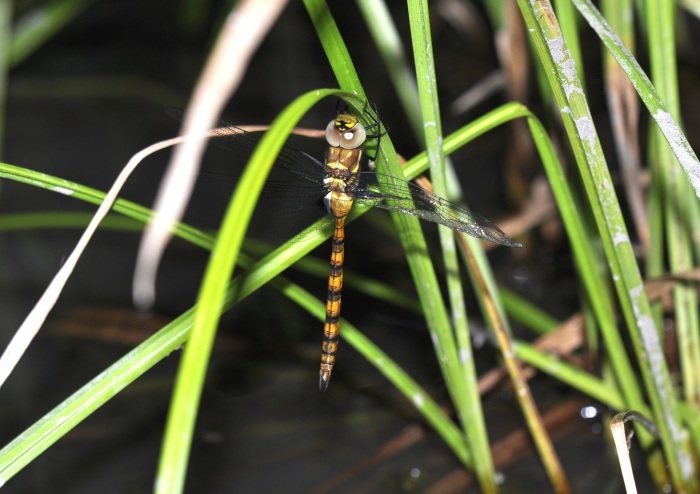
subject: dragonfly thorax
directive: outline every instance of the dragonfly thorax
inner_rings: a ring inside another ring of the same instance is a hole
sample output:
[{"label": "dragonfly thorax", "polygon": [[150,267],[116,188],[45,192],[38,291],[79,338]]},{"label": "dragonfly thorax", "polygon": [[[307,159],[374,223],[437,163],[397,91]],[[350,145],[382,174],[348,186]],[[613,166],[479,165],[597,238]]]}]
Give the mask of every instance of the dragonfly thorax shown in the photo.
[{"label": "dragonfly thorax", "polygon": [[354,174],[348,168],[342,167],[336,167],[326,166],[325,171],[324,171],[326,179],[334,179],[345,180],[351,177]]}]

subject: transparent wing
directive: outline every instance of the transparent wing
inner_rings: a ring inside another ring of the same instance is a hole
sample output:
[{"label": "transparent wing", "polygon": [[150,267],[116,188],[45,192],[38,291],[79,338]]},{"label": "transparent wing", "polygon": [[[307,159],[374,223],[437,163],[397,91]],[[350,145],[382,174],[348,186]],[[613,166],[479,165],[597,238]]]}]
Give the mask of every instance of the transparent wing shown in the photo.
[{"label": "transparent wing", "polygon": [[[522,246],[510,238],[494,224],[489,220],[456,203],[451,202],[432,193],[413,183],[404,181],[391,176],[370,172],[361,172],[354,194],[358,203],[415,216],[421,219],[437,223],[472,236],[509,247]],[[378,186],[378,180],[382,182],[382,186]]]},{"label": "transparent wing", "polygon": [[[327,222],[320,223],[314,228],[306,228],[317,220],[327,215],[321,199],[327,192],[323,185],[323,164],[308,154],[290,147],[283,147],[273,166],[272,172],[263,189],[261,198],[248,231],[255,238],[278,244],[288,240],[303,230],[305,234],[295,237],[297,241],[313,237],[327,230]],[[233,172],[220,173],[204,170],[199,175],[190,210],[194,221],[197,216],[208,225],[216,226],[240,178]],[[232,158],[232,169],[240,173],[242,167],[259,144],[263,134],[259,132],[250,132],[220,121],[217,128],[209,131],[212,144],[229,152]]]},{"label": "transparent wing", "polygon": [[[259,143],[264,132],[249,132],[236,126],[223,121],[218,121],[215,128],[209,131],[212,143],[219,147],[227,150],[240,157],[248,158]],[[278,169],[283,169],[319,185],[323,186],[323,164],[311,155],[290,147],[284,146],[273,166]],[[181,109],[170,108],[166,111],[176,120],[183,121],[186,112]]]},{"label": "transparent wing", "polygon": [[[448,201],[414,184],[394,177],[373,172],[359,172],[356,184],[349,187],[348,191],[358,203],[412,215],[422,219],[444,225],[472,236],[510,247],[520,246],[490,221],[460,205]],[[284,147],[274,165],[273,170],[283,170],[294,175],[298,179],[291,182],[270,180],[263,189],[262,198],[268,200],[280,199],[280,205],[272,208],[280,225],[274,228],[278,233],[289,230],[296,221],[290,221],[292,216],[311,212],[315,220],[324,214],[317,201],[327,192],[323,186],[323,164],[309,154],[290,147]],[[239,156],[248,157],[260,142],[263,133],[249,132],[224,122],[219,122],[217,127],[209,132],[216,146],[224,148]],[[309,238],[324,229],[320,226],[307,231],[303,238]],[[183,111],[169,110],[176,119],[182,119]],[[229,192],[234,187],[229,184]]]}]

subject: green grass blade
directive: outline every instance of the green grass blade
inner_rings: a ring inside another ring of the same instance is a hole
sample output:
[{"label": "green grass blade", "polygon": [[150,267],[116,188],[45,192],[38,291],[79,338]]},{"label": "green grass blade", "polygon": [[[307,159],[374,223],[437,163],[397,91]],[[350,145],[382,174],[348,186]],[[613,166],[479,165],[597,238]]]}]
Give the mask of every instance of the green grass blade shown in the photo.
[{"label": "green grass blade", "polygon": [[420,145],[424,144],[424,136],[421,117],[417,100],[418,92],[415,77],[408,64],[403,46],[396,26],[391,18],[386,2],[382,0],[358,0],[357,4],[361,11],[363,18],[378,49],[395,90],[415,135]]},{"label": "green grass blade", "polygon": [[[43,229],[85,228],[93,216],[91,213],[67,211],[50,211],[46,212],[16,213],[0,214],[0,231],[9,231]],[[104,228],[122,231],[143,231],[143,223],[128,217],[116,214],[108,214],[101,223],[99,228]]]},{"label": "green grass blade", "polygon": [[78,15],[87,7],[91,0],[55,0],[37,5],[17,20],[12,41],[9,47],[9,60],[11,67],[19,64]]},{"label": "green grass blade", "polygon": [[529,328],[539,334],[544,334],[554,329],[558,326],[558,321],[553,318],[529,302],[510,290],[503,288],[499,288],[500,295],[505,310],[513,320],[518,322]]},{"label": "green grass blade", "polygon": [[322,0],[303,0],[313,23],[318,37],[341,89],[352,93],[357,96],[362,103],[359,108],[355,108],[356,113],[361,114],[362,106],[367,99],[349,53],[326,2]]},{"label": "green grass blade", "polygon": [[608,50],[616,59],[633,84],[642,101],[647,108],[651,117],[655,120],[659,128],[689,179],[696,195],[700,197],[700,163],[695,153],[688,142],[680,127],[669,111],[666,105],[637,61],[615,34],[606,21],[589,0],[572,0],[588,23],[596,32]]},{"label": "green grass blade", "polygon": [[[526,342],[514,340],[513,345],[517,356],[524,362],[550,375],[562,383],[568,385],[615,410],[625,410],[624,400],[619,391],[600,379],[548,352],[539,350]],[[648,411],[646,407],[637,411],[643,414]]]},{"label": "green grass blade", "polygon": [[[694,268],[693,258],[692,237],[695,231],[690,213],[692,209],[697,207],[697,202],[670,149],[664,145],[659,130],[652,127],[650,135],[655,144],[650,146],[650,163],[659,169],[654,178],[660,180],[665,199],[664,220],[670,273],[683,273]],[[647,19],[653,19],[647,26],[652,79],[674,119],[680,120],[680,103],[678,86],[674,29],[675,3],[670,1],[647,0]],[[696,288],[691,284],[678,283],[673,291],[675,320],[682,373],[683,397],[690,403],[700,403],[700,329],[698,325],[698,304]]]},{"label": "green grass blade", "polygon": [[[576,11],[570,0],[554,0],[553,5],[564,37],[567,41],[572,58],[579,67],[583,67],[583,59],[582,52],[578,30],[578,20]],[[585,86],[585,73],[581,70],[580,77],[582,82],[582,86]]]},{"label": "green grass blade", "polygon": [[0,450],[0,484],[9,480],[38,456],[101,406],[110,400],[127,386],[185,342],[190,333],[192,310],[181,316],[112,365],[55,408]]},{"label": "green grass blade", "polygon": [[[77,183],[39,172],[0,162],[0,178],[8,179],[64,195],[96,205],[101,204],[105,196],[103,192]],[[152,216],[152,210],[124,199],[117,199],[111,209],[117,212],[128,215],[136,220],[147,222]],[[184,224],[177,224],[176,229],[184,238],[192,243],[205,247],[208,245],[206,234],[198,229]]]},{"label": "green grass blade", "polygon": [[[465,432],[473,459],[474,470],[482,490],[488,493],[497,492],[496,477],[484,417],[470,336],[455,244],[454,232],[447,227],[439,226],[440,241],[445,267],[447,287],[452,309],[452,325],[438,326],[433,334],[437,338],[437,344],[448,357],[442,366],[450,394]],[[429,160],[432,181],[436,195],[447,197],[447,185],[443,141],[434,56],[431,48],[433,44],[427,0],[408,1],[409,20],[421,112],[424,139]]]},{"label": "green grass blade", "polygon": [[[553,13],[543,1],[531,4],[523,0],[518,0],[521,11],[549,77],[550,86],[562,115],[565,128],[577,162],[602,241],[616,290],[638,359],[646,390],[651,401],[654,419],[659,426],[661,442],[676,488],[689,490],[695,484],[692,457],[683,434],[677,432],[682,430],[679,409],[653,317],[619,205],[613,188],[611,179],[576,70]],[[676,134],[675,146],[681,142]],[[672,126],[667,120],[666,131]],[[686,165],[691,161],[686,153]],[[656,108],[661,112],[669,113],[664,109]]]}]

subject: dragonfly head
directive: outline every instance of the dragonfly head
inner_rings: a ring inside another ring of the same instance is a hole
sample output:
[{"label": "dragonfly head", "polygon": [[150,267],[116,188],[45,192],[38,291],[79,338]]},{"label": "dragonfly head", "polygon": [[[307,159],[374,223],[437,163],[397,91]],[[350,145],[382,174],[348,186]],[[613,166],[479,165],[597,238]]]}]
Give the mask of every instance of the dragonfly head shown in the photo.
[{"label": "dragonfly head", "polygon": [[365,127],[361,124],[356,116],[348,113],[342,113],[329,123],[326,129],[326,139],[329,145],[333,147],[340,147],[344,149],[355,149],[361,146],[364,142],[366,138],[366,132]]}]

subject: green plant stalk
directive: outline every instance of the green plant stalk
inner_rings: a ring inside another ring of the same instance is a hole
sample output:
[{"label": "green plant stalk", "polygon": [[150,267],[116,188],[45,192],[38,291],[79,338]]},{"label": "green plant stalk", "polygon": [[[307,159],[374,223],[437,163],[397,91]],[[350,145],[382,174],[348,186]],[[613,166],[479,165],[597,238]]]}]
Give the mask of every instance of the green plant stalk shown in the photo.
[{"label": "green plant stalk", "polygon": [[688,427],[693,438],[697,441],[700,436],[700,415],[697,410],[697,408],[690,404],[685,402],[680,402],[680,407],[681,413],[683,417],[684,422]]},{"label": "green plant stalk", "polygon": [[[86,227],[92,217],[91,213],[62,211],[63,212],[29,213],[12,213],[0,215],[0,231],[30,230],[39,228],[44,229],[48,228],[57,229]],[[421,313],[417,307],[417,301],[413,298],[398,292],[394,286],[376,279],[363,276],[346,269],[344,273],[344,284],[352,287],[359,292],[410,312]],[[143,223],[135,219],[117,214],[110,214],[103,219],[100,227],[116,230],[131,231],[143,231]],[[306,255],[293,265],[296,270],[322,278],[328,278],[328,265],[326,261]],[[211,248],[207,235],[188,225],[180,224],[178,228],[179,235],[196,245],[207,249]],[[261,258],[272,251],[261,242],[250,239],[244,239],[243,250],[248,254],[255,254],[256,258]],[[192,236],[192,232],[198,232],[196,236]]]},{"label": "green plant stalk", "polygon": [[[157,362],[181,346],[188,337],[193,318],[193,310],[190,310],[127,355],[93,380],[0,451],[0,477],[6,481],[91,413]],[[344,337],[396,385],[426,418],[465,464],[472,464],[461,433],[433,400],[388,357],[350,325]],[[254,266],[245,256],[239,256],[240,266],[250,268],[247,273],[236,278],[227,293],[222,311],[268,282],[293,262],[286,254],[284,246]],[[65,194],[74,190],[72,197],[98,202],[104,197],[104,193],[35,172],[20,173],[12,167],[14,174],[7,173],[8,177]],[[55,227],[56,214],[0,217],[0,228],[26,228],[26,224],[18,220],[31,219],[31,224]],[[302,298],[303,305],[313,308],[312,313],[322,318],[324,312],[323,303],[278,277],[280,283],[295,294],[295,300]],[[213,239],[206,235],[191,236],[193,229],[180,225],[175,230],[175,234],[210,250],[214,243]],[[121,200],[116,206],[124,213],[141,221],[141,228],[151,213],[143,214],[144,207]],[[59,221],[65,225],[74,226],[82,219],[86,225],[89,215],[78,213],[58,216]],[[117,222],[116,228],[132,228],[135,221]],[[295,253],[297,259],[305,253]],[[61,183],[63,187],[56,187],[55,183]],[[28,181],[27,175],[34,178]]]},{"label": "green plant stalk", "polygon": [[[93,188],[43,173],[4,163],[0,163],[0,178],[8,179],[57,193],[97,205],[101,204],[104,198],[104,193]],[[153,212],[149,209],[124,199],[117,199],[111,210],[130,216],[140,222],[146,222],[151,219]],[[208,236],[199,229],[183,224],[177,224],[176,229],[184,239],[196,245],[203,246],[208,245],[206,240]]]},{"label": "green plant stalk", "polygon": [[[485,131],[515,118],[526,118],[536,146],[541,158],[563,221],[570,239],[575,260],[585,288],[603,335],[617,381],[628,407],[639,410],[646,407],[634,370],[628,357],[621,337],[617,330],[617,320],[610,300],[607,296],[607,288],[598,271],[594,248],[582,222],[577,206],[567,185],[567,180],[558,162],[556,153],[543,126],[526,108],[516,103],[510,103],[479,118],[463,129],[447,137],[444,142],[445,152],[449,154]],[[427,158],[422,154],[406,162],[404,170],[408,177],[413,177],[427,166]],[[640,430],[639,436],[642,445],[649,444],[653,439],[647,432]]]},{"label": "green plant stalk", "polygon": [[[245,286],[253,285],[259,286],[277,274],[321,242],[324,237],[318,237],[310,241],[294,242],[283,249],[279,249],[268,258],[257,271],[246,273],[243,279],[248,285],[237,287],[234,293],[245,292]],[[99,203],[103,196],[94,190],[76,185],[61,179],[7,165],[0,167],[0,173],[7,177],[77,198],[84,198],[94,203]],[[465,135],[475,136],[488,130],[488,125],[497,125],[502,119],[496,115],[479,120],[472,132],[462,132],[455,138],[447,138],[446,146],[451,152],[466,142]],[[455,448],[456,455],[471,466],[466,448]],[[132,207],[136,212],[136,216],[144,220],[148,219],[151,213],[144,208]],[[115,205],[115,209],[124,210],[130,210],[128,201],[119,200]],[[189,229],[195,232],[193,239],[201,241],[201,234],[193,229]],[[166,350],[165,355],[182,343],[179,339],[174,346]],[[454,435],[444,439],[454,447]],[[361,214],[363,208],[356,208],[353,217]],[[415,404],[424,400],[411,396]],[[441,428],[435,427],[439,430],[447,430],[449,425]],[[48,444],[52,441],[47,439],[43,444]],[[417,174],[421,170],[413,170]],[[300,234],[305,238],[305,233]],[[334,91],[333,94],[341,94]]]},{"label": "green plant stalk", "polygon": [[499,0],[484,0],[483,4],[492,23],[498,30],[502,29],[504,24],[504,9],[507,8],[507,4]]},{"label": "green plant stalk", "polygon": [[8,47],[9,61],[11,67],[16,66],[30,55],[85,9],[91,0],[54,0],[39,7],[35,7],[17,20],[12,41],[10,45],[1,45]]},{"label": "green plant stalk", "polygon": [[[655,166],[651,166],[652,180],[645,198],[644,188],[641,182],[641,162],[639,136],[639,124],[640,107],[639,100],[630,81],[609,50],[603,49],[606,96],[623,186],[635,229],[642,248],[645,265],[646,278],[662,276],[664,261],[663,231],[661,212],[662,205],[661,198],[662,191],[658,179],[653,178]],[[629,50],[633,52],[635,47],[634,0],[603,0],[600,4],[602,13]],[[656,454],[648,454],[647,459],[658,487],[669,483],[665,468],[665,461]],[[652,314],[661,339],[663,330],[663,309],[661,300],[651,301]]]},{"label": "green plant stalk", "polygon": [[[512,341],[514,350],[519,359],[525,363],[553,377],[562,383],[568,385],[615,410],[625,410],[624,400],[619,391],[609,384],[578,367],[567,362],[549,352],[540,350],[526,342],[514,339]],[[649,411],[647,407],[637,411],[643,414]]]},{"label": "green plant stalk", "polygon": [[[581,69],[578,73],[581,80],[581,87],[585,89],[586,83],[581,44],[579,33],[578,14],[570,0],[554,0],[554,9],[561,28],[562,34],[567,43],[572,59]],[[588,351],[595,355],[598,344],[598,327],[595,323],[595,317],[592,316],[590,303],[586,298],[586,291],[581,296],[581,311],[587,324],[584,324],[586,342],[588,343]],[[592,232],[593,230],[590,208],[582,207],[579,212],[585,217],[584,224]],[[596,256],[600,272],[605,272],[607,267],[602,256]],[[543,89],[549,93],[549,85],[543,80]],[[582,184],[576,180],[577,193]],[[578,200],[581,194],[576,194]]]},{"label": "green plant stalk", "polygon": [[391,81],[415,135],[420,145],[424,144],[424,136],[421,117],[417,103],[417,97],[418,91],[415,79],[415,74],[411,72],[398,32],[384,0],[358,0],[357,3],[366,24],[383,60]]},{"label": "green plant stalk", "polygon": [[[583,58],[579,33],[579,22],[580,18],[576,10],[569,0],[553,0],[554,10],[558,19],[564,39],[566,39],[572,58],[578,67],[583,67]],[[584,325],[586,334],[585,336],[587,343],[589,352],[595,354],[598,343],[598,331],[599,329],[595,323],[595,317],[590,313],[591,309],[584,292],[581,296],[581,311],[585,320],[594,323]],[[585,70],[582,70],[578,73],[581,80],[581,85],[584,89],[586,85],[585,76]],[[606,271],[607,267],[601,261],[600,266],[601,271]],[[543,90],[549,92],[548,87],[545,80]],[[590,215],[588,212],[582,214]],[[564,166],[569,165],[566,162]]]},{"label": "green plant stalk", "polygon": [[[473,469],[473,460],[465,443],[462,431],[455,425],[436,402],[392,360],[351,324],[343,319],[341,324],[343,329],[343,338],[357,350],[384,375],[388,378],[397,389],[408,399],[425,418],[428,423],[438,432],[459,459],[466,465]],[[300,287],[289,282],[280,277],[271,280],[271,284],[279,289],[292,300],[296,302],[319,320],[323,321],[325,316],[325,305]]]},{"label": "green plant stalk", "polygon": [[[483,242],[476,238],[469,236],[464,237],[478,267],[478,269],[491,297],[492,302],[500,314],[505,314],[504,306],[500,294],[499,288],[489,264],[489,260],[485,250],[482,248]],[[482,312],[486,309],[483,303],[485,298],[477,296],[477,301]],[[503,322],[506,330],[510,335],[511,331],[509,320],[504,317]],[[459,242],[460,254],[463,255],[461,241]],[[471,279],[473,287],[476,280]],[[476,295],[481,295],[477,290]]]},{"label": "green plant stalk", "polygon": [[544,426],[543,421],[522,371],[522,366],[515,353],[510,335],[505,326],[505,320],[501,311],[496,307],[492,293],[486,285],[472,253],[465,240],[465,235],[460,232],[458,238],[467,262],[468,269],[475,285],[482,294],[481,298],[484,315],[496,337],[501,354],[521,410],[555,492],[562,494],[569,494],[571,490],[551,440]]},{"label": "green plant stalk", "polygon": [[315,29],[335,76],[343,90],[354,93],[360,100],[367,101],[367,99],[345,44],[326,2],[322,0],[304,0],[304,4],[311,19]]},{"label": "green plant stalk", "polygon": [[[136,367],[144,371],[181,346],[192,323],[192,312],[175,321],[172,330],[181,334],[158,334],[168,344],[142,345],[122,360],[118,366],[111,368],[74,395],[75,400],[69,399],[6,447],[0,453],[0,479],[8,479],[82,420],[113,396],[141,373]],[[282,246],[240,278],[229,293],[227,300],[234,300],[234,294],[240,297],[260,287],[321,243],[325,237],[321,235],[309,239],[303,231],[300,236],[304,241],[294,241]],[[104,193],[69,181],[31,170],[0,163],[0,176],[95,204],[100,204],[104,198]],[[445,140],[446,152],[452,152],[473,138],[504,122],[519,105],[510,105],[478,120],[467,129]],[[455,427],[446,419],[446,423],[439,425],[433,424],[459,457],[471,468],[468,450],[463,443],[462,433],[454,433]],[[143,222],[149,221],[152,213],[149,209],[118,198],[113,209]],[[174,232],[181,237],[205,248],[211,248],[211,238],[198,230],[184,225],[178,225]],[[418,156],[411,167],[412,175],[408,178],[413,178],[427,168],[427,159],[422,154],[423,164]],[[418,405],[424,401],[420,394],[408,397]],[[364,208],[354,208],[351,219],[361,215]],[[328,229],[325,238],[331,235]],[[388,369],[382,366],[382,373]],[[358,348],[362,353],[365,348]]]},{"label": "green plant stalk", "polygon": [[[556,197],[560,192],[560,184],[565,186],[566,182],[556,161],[556,157],[542,126],[523,106],[513,102],[485,115],[446,138],[444,142],[445,153],[449,154],[486,132],[515,118],[532,118],[533,135],[542,155],[544,163],[549,165],[546,169],[553,173],[550,178]],[[98,205],[103,197],[98,191],[54,177],[5,164],[0,170],[1,176],[66,194]],[[286,265],[290,265],[321,243],[324,237],[320,236],[311,243],[295,242],[280,252],[284,253]],[[428,166],[426,154],[422,153],[408,162],[403,170],[409,179],[421,174]],[[148,220],[151,211],[123,200],[119,199],[113,209],[125,213],[133,210],[138,211],[137,218]],[[578,219],[575,206],[565,199],[558,199],[566,225],[573,223]],[[186,228],[186,238],[198,245],[202,245],[202,233],[192,228]],[[586,238],[579,225],[578,233],[570,233],[573,243],[575,253]],[[592,293],[604,293],[593,285],[598,278],[595,269],[586,269],[585,273],[592,273],[588,282]],[[352,220],[361,213],[363,208],[353,208]],[[634,383],[633,374],[620,380],[627,383]],[[624,360],[624,354],[613,359],[616,363]],[[602,305],[605,297],[596,305]],[[581,254],[576,254],[579,259]]]},{"label": "green plant stalk", "polygon": [[[649,222],[649,242],[648,253],[645,264],[645,271],[648,278],[658,278],[664,275],[665,250],[663,217],[665,204],[664,199],[664,183],[665,179],[656,160],[649,161],[650,182],[647,195]],[[657,327],[659,331],[659,338],[662,338],[664,310],[661,299],[652,303],[652,309]],[[649,141],[648,151],[650,156],[657,156],[656,148],[662,143],[652,137]]]},{"label": "green plant stalk", "polygon": [[[641,163],[639,137],[639,126],[640,104],[632,85],[611,53],[603,48],[604,80],[607,103],[623,185],[639,241],[644,251],[644,257],[648,256],[649,242],[649,232],[647,207],[641,177]],[[634,0],[603,0],[600,4],[602,13],[615,31],[632,53],[635,48]]]},{"label": "green plant stalk", "polygon": [[[665,196],[667,187],[666,183],[667,179],[666,174],[662,172],[659,159],[650,159],[648,165],[651,177],[647,195],[649,234],[649,241],[648,254],[645,262],[646,274],[647,278],[658,278],[664,274],[666,254],[665,233],[664,219],[666,206]],[[657,327],[659,331],[659,337],[662,339],[664,311],[661,300],[652,303],[652,309]],[[648,141],[648,152],[650,157],[655,157],[659,155],[658,148],[662,146],[661,140],[654,137],[653,130]],[[643,27],[646,33],[646,9],[642,8],[638,10],[640,19],[645,20]]]},{"label": "green plant stalk", "polygon": [[[157,363],[182,346],[189,338],[193,322],[194,309],[190,309],[120,359],[48,413],[0,451],[0,478],[7,482],[28,464],[92,413]],[[343,320],[344,338],[394,383],[397,388],[409,399],[424,416],[429,424],[437,430],[459,459],[469,466],[471,461],[460,431],[435,401],[395,364],[392,360],[351,325]],[[324,316],[324,305],[316,298],[277,275],[287,265],[276,263],[272,271],[264,267],[268,260],[263,260],[254,265],[246,256],[240,255],[238,261],[255,276],[240,275],[229,285],[221,312],[226,310],[276,277],[273,283],[292,299],[318,317]],[[139,213],[127,208],[124,212],[138,218]],[[215,244],[210,236],[204,243],[210,248]],[[186,232],[176,229],[175,234],[187,237]]]},{"label": "green plant stalk", "polygon": [[[657,276],[662,273],[665,253],[663,229],[665,224],[668,256],[671,272],[683,272],[693,267],[693,246],[698,252],[698,243],[693,234],[693,227],[700,219],[699,205],[668,147],[664,145],[659,129],[651,128],[648,153],[652,174],[652,182],[649,193],[650,221],[652,228],[648,266],[648,276]],[[652,76],[660,94],[668,104],[671,113],[677,121],[680,115],[677,76],[674,27],[675,2],[649,1],[646,5],[644,19],[654,19],[646,28],[651,64]],[[682,374],[683,395],[688,402],[699,405],[700,348],[698,329],[697,296],[694,287],[679,283],[674,289],[674,306]],[[658,301],[653,307],[659,333],[662,333],[663,308]],[[693,426],[691,421],[686,421],[696,449],[700,443],[699,428]],[[660,479],[658,466],[652,467],[655,477]]]},{"label": "green plant stalk", "polygon": [[[564,37],[567,41],[572,58],[579,67],[583,67],[583,59],[580,41],[576,10],[573,6],[570,0],[553,0],[554,9]],[[581,71],[579,75],[582,83],[582,87],[585,87],[585,71]]]},{"label": "green plant stalk", "polygon": [[[653,146],[654,154],[649,156],[660,169],[660,177],[664,188],[666,234],[670,273],[682,273],[693,268],[693,251],[690,238],[693,233],[689,215],[695,199],[671,151],[666,145]],[[652,80],[666,102],[671,113],[676,120],[680,120],[680,106],[678,88],[674,30],[675,1],[648,0],[646,4],[647,10],[647,19],[654,19],[647,26]],[[693,284],[678,283],[673,290],[675,319],[683,380],[683,395],[686,400],[700,406],[700,349],[696,290]],[[652,138],[660,144],[662,137],[657,129],[651,128]]]},{"label": "green plant stalk", "polygon": [[[487,493],[497,493],[496,477],[487,433],[478,385],[478,378],[475,367],[464,298],[460,277],[453,231],[443,225],[438,228],[445,267],[447,288],[452,309],[452,322],[454,326],[454,336],[449,325],[432,334],[438,338],[437,346],[448,348],[454,347],[456,336],[459,359],[452,359],[457,365],[445,365],[444,369],[452,375],[446,380],[454,403],[465,431],[472,456],[474,469],[482,490]],[[442,145],[443,140],[434,60],[427,0],[408,0],[408,9],[412,43],[424,135],[434,190],[440,196],[447,197],[447,186],[445,172],[445,157]]]},{"label": "green plant stalk", "polygon": [[[61,211],[54,212],[9,213],[0,215],[0,232],[9,231],[43,229],[86,228],[94,214],[83,212]],[[142,231],[144,223],[118,214],[110,213],[101,222],[100,227],[121,231]]]},{"label": "green plant stalk", "polygon": [[[627,406],[638,410],[646,408],[633,366],[629,360],[621,336],[617,330],[617,320],[610,300],[607,296],[608,290],[598,271],[594,248],[583,224],[579,208],[574,201],[565,176],[557,160],[557,155],[543,125],[522,105],[515,103],[509,103],[494,111],[487,114],[473,122],[467,127],[447,137],[444,143],[447,155],[468,141],[475,138],[486,130],[515,118],[526,118],[550,184],[571,244],[574,256],[583,284],[601,330],[615,375]],[[420,155],[406,163],[404,170],[408,176],[413,176],[426,166],[427,159]],[[647,432],[640,430],[639,436],[643,446],[654,440]]]},{"label": "green plant stalk", "polygon": [[[417,300],[398,291],[395,286],[377,279],[363,276],[344,267],[344,286],[349,286],[359,292],[410,312],[421,314],[420,310],[417,306]],[[296,262],[293,266],[295,270],[309,274],[321,279],[328,279],[328,261],[307,255]],[[248,238],[244,241],[244,251],[249,254],[255,254],[256,258],[261,258],[273,251],[267,244]],[[0,230],[3,224],[0,223]]]},{"label": "green plant stalk", "polygon": [[0,158],[4,153],[5,127],[7,84],[9,69],[9,60],[8,51],[2,47],[6,47],[10,44],[12,37],[12,15],[14,3],[9,1],[2,1],[0,4]]},{"label": "green plant stalk", "polygon": [[[679,409],[650,308],[612,183],[581,85],[550,5],[545,0],[533,3],[517,0],[534,41],[541,61],[545,66],[553,93],[562,114],[563,120],[594,214],[618,296],[640,366],[645,385],[660,432],[660,440],[670,466],[671,475],[675,489],[693,491],[696,482],[692,456],[686,441],[687,435],[681,426]],[[678,136],[672,146],[682,150]],[[673,126],[666,118],[666,130]],[[686,165],[690,160],[685,155]]]},{"label": "green plant stalk", "polygon": [[8,444],[0,452],[0,478],[3,483],[8,481],[21,470],[98,408],[111,399],[127,386],[185,342],[190,332],[192,310],[184,314],[105,370]]},{"label": "green plant stalk", "polygon": [[[594,248],[589,237],[567,183],[567,179],[557,161],[556,153],[541,123],[533,116],[528,121],[556,202],[568,235],[579,275],[602,335],[610,361],[627,407],[638,409],[647,408],[638,384],[636,374],[626,352],[624,343],[617,329],[617,322],[614,309],[609,298],[605,283],[598,271]],[[643,440],[641,444],[653,440],[649,434],[640,431],[640,436]]]}]

